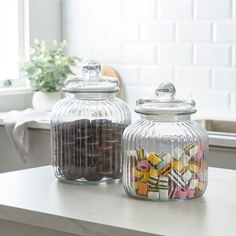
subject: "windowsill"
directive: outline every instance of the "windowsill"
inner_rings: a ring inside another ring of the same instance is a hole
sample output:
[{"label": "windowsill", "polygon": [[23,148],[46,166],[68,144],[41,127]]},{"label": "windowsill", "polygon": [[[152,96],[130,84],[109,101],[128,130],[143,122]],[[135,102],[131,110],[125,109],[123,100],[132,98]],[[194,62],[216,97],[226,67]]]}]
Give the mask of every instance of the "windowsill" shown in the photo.
[{"label": "windowsill", "polygon": [[13,87],[11,88],[0,88],[0,96],[9,95],[24,94],[31,94],[33,93],[31,89],[28,87]]},{"label": "windowsill", "polygon": [[[28,128],[33,129],[48,130],[50,129],[50,121],[48,120],[41,120],[43,121],[38,121],[28,125]],[[0,126],[4,126],[4,120],[7,114],[7,112],[0,112]]]}]

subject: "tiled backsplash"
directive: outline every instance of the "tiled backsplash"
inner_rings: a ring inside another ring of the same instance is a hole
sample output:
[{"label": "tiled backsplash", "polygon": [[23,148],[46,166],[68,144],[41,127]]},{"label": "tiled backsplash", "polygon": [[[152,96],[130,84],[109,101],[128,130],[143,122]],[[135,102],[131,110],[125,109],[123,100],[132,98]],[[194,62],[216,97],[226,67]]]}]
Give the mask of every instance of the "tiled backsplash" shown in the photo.
[{"label": "tiled backsplash", "polygon": [[103,63],[113,65],[121,75],[123,84],[123,96],[128,102],[132,103],[140,97],[150,96],[161,81],[171,81],[176,85],[179,97],[192,97],[197,100],[198,108],[202,111],[236,111],[236,0],[62,0],[63,22],[63,38],[69,42],[68,53],[75,52],[79,57],[94,58]]}]

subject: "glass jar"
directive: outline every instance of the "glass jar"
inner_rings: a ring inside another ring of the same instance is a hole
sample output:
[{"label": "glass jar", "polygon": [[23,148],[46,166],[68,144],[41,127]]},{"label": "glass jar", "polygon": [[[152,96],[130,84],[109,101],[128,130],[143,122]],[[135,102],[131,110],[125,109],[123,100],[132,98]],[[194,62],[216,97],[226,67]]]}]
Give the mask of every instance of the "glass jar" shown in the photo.
[{"label": "glass jar", "polygon": [[51,129],[52,159],[55,176],[62,181],[76,183],[98,183],[119,180],[121,176],[122,163],[121,162],[121,144],[123,131],[131,121],[130,112],[125,102],[113,95],[119,91],[118,82],[115,78],[101,76],[101,66],[95,61],[90,61],[83,67],[84,77],[81,79],[76,78],[66,80],[64,89],[63,90],[66,94],[66,98],[59,101],[53,108],[51,118]]},{"label": "glass jar", "polygon": [[191,120],[191,114],[196,113],[195,104],[193,100],[188,101],[175,99],[175,88],[173,84],[169,83],[162,83],[156,91],[157,99],[140,99],[137,103],[135,111],[141,115],[140,119],[126,128],[123,135],[123,175],[122,182],[125,190],[129,195],[133,197],[158,201],[162,201],[181,199],[190,199],[198,197],[204,193],[207,186],[207,163],[206,161],[208,153],[208,136],[206,131],[196,122]]}]

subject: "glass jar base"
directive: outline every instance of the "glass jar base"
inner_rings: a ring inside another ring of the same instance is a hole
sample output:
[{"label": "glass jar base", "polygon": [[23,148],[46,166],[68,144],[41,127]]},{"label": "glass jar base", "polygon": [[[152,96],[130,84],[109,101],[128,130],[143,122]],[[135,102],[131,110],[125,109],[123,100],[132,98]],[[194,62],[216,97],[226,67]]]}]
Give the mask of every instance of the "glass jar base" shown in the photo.
[{"label": "glass jar base", "polygon": [[174,201],[173,202],[177,201],[181,202],[182,201],[187,201],[196,199],[202,197],[204,195],[205,191],[202,192],[198,195],[194,196],[190,198],[179,198],[175,197],[175,198],[162,199],[158,198],[154,199],[155,198],[149,198],[146,196],[134,195],[128,192],[126,192],[128,196],[134,199],[141,200],[143,200],[155,202],[170,202]]},{"label": "glass jar base", "polygon": [[116,183],[120,182],[120,178],[116,179],[112,178],[104,177],[101,179],[97,181],[89,180],[87,180],[84,178],[77,179],[73,180],[69,180],[62,177],[57,177],[60,182],[68,183],[78,185],[96,185],[103,184]]}]

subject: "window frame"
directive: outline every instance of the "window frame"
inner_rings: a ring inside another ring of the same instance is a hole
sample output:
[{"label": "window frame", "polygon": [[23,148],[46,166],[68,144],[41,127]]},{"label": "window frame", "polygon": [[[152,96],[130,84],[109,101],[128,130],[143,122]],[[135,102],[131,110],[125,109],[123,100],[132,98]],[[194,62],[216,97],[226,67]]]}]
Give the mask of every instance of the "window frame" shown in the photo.
[{"label": "window frame", "polygon": [[[18,28],[19,32],[18,35],[19,39],[18,44],[18,54],[20,59],[25,60],[25,59],[27,55],[26,51],[29,46],[29,0],[18,0]],[[11,84],[9,85],[4,85],[5,80],[0,80],[0,94],[7,94],[9,90],[10,94],[14,93],[18,93],[18,89],[20,94],[22,91],[26,91],[26,92],[30,91],[30,85],[28,80],[20,70],[20,64],[19,66],[19,72],[18,76],[20,76],[16,79],[12,79],[10,80]]]}]

